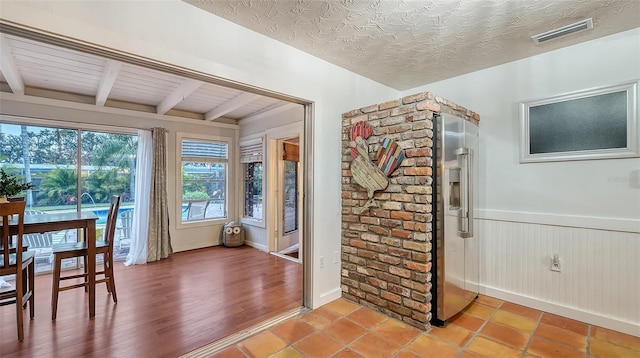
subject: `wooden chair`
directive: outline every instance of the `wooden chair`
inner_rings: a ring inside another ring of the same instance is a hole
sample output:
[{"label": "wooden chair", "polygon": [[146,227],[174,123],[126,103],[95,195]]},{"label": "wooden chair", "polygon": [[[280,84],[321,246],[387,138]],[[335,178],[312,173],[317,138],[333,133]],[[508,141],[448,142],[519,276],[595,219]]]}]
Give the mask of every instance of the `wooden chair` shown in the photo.
[{"label": "wooden chair", "polygon": [[[87,275],[88,258],[88,250],[86,242],[59,244],[53,246],[54,266],[52,292],[52,320],[56,319],[59,292],[76,288],[84,287],[87,292],[88,274]],[[112,196],[109,212],[104,233],[103,240],[96,242],[96,254],[103,254],[103,270],[96,272],[96,276],[104,274],[104,278],[96,280],[96,283],[106,283],[107,292],[111,293],[114,303],[117,303],[117,298],[113,270],[113,252],[116,223],[120,202],[120,196]],[[84,273],[80,274],[61,276],[61,271],[62,259],[81,257],[84,259]],[[84,279],[82,283],[65,286],[60,286],[61,280],[80,279]]]},{"label": "wooden chair", "polygon": [[[23,200],[22,202],[12,202],[0,204],[0,216],[2,219],[2,225],[0,228],[0,276],[11,275],[16,275],[15,288],[5,291],[0,291],[0,305],[16,304],[18,340],[22,342],[24,338],[23,319],[23,310],[29,303],[30,319],[34,318],[34,253],[23,250],[24,214],[26,204]],[[9,230],[12,215],[18,215],[18,228],[17,235],[10,235]]]}]

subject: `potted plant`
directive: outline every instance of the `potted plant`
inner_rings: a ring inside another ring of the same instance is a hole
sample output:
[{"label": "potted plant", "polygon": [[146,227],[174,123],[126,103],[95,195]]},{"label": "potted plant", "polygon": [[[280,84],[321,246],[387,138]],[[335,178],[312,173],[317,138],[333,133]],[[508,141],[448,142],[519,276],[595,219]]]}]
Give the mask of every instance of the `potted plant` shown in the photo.
[{"label": "potted plant", "polygon": [[31,183],[23,183],[17,175],[12,174],[8,173],[2,168],[0,168],[0,202],[7,202],[9,198],[12,198],[24,191],[32,189],[35,186]]}]

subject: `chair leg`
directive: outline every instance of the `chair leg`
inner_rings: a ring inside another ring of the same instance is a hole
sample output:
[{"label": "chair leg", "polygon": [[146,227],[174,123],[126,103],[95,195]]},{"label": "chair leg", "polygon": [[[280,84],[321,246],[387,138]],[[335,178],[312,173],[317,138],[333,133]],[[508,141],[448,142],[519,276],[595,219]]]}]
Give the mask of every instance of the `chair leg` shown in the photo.
[{"label": "chair leg", "polygon": [[28,267],[29,276],[28,277],[29,285],[29,289],[31,293],[29,300],[30,319],[33,319],[35,314],[35,271],[34,267],[36,262],[32,262]]},{"label": "chair leg", "polygon": [[59,292],[60,277],[61,265],[61,259],[58,255],[54,255],[54,269],[52,277],[53,277],[52,288],[52,320],[55,320],[57,315],[58,296]]},{"label": "chair leg", "polygon": [[[28,267],[25,267],[23,270],[23,277],[22,284],[23,290],[22,288],[23,297],[25,293],[28,292],[28,284],[29,282],[27,278],[29,277],[28,274]],[[23,308],[24,310],[27,306],[27,302],[23,300]]]},{"label": "chair leg", "polygon": [[24,314],[23,308],[23,299],[24,291],[23,282],[24,278],[22,272],[18,272],[16,275],[16,283],[15,287],[16,291],[16,303],[17,327],[18,341],[22,342],[24,338],[23,318]]},{"label": "chair leg", "polygon": [[84,263],[84,271],[85,275],[84,279],[85,285],[84,287],[85,293],[88,292],[88,257],[86,254],[84,257],[83,255]]},{"label": "chair leg", "polygon": [[107,281],[106,282],[106,289],[109,294],[112,292],[110,283],[109,278],[109,267],[108,254],[104,252],[103,256],[103,260],[104,276]]},{"label": "chair leg", "polygon": [[104,255],[109,257],[105,257],[105,262],[108,262],[108,268],[105,267],[105,274],[108,275],[108,279],[107,284],[110,288],[110,291],[112,295],[113,302],[117,304],[117,298],[115,282],[114,278],[113,263],[113,257],[110,255]]}]

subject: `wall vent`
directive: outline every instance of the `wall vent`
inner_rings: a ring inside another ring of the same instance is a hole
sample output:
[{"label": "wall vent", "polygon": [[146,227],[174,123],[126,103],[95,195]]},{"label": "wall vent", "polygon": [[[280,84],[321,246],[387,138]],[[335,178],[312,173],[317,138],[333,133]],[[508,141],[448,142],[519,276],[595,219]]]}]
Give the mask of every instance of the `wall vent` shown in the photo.
[{"label": "wall vent", "polygon": [[584,20],[552,30],[536,35],[532,36],[533,41],[538,44],[561,37],[563,36],[593,28],[593,24],[592,17]]}]

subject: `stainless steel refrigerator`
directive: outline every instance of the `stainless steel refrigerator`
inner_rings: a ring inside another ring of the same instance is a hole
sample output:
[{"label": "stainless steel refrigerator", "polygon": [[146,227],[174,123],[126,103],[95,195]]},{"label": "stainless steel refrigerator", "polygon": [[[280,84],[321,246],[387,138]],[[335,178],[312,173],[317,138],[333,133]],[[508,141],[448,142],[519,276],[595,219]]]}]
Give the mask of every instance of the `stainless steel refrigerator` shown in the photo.
[{"label": "stainless steel refrigerator", "polygon": [[450,318],[462,310],[477,297],[479,277],[479,257],[477,239],[474,224],[474,210],[478,201],[478,160],[478,129],[477,125],[449,114],[442,114],[434,117],[433,186],[436,199],[432,201],[434,243],[432,273],[436,283],[432,292],[435,302],[432,306],[432,325],[442,325]]}]

